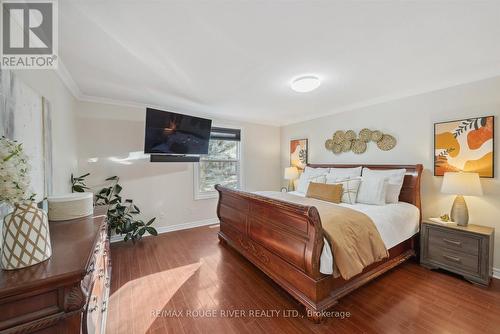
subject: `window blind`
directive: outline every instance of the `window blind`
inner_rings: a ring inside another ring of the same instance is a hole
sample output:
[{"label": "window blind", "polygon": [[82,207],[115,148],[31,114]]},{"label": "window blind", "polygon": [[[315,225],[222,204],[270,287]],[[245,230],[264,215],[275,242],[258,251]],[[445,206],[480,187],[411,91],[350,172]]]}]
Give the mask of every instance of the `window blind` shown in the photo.
[{"label": "window blind", "polygon": [[215,140],[241,141],[241,130],[239,129],[234,129],[217,127],[213,127],[212,126],[211,131],[210,139]]}]

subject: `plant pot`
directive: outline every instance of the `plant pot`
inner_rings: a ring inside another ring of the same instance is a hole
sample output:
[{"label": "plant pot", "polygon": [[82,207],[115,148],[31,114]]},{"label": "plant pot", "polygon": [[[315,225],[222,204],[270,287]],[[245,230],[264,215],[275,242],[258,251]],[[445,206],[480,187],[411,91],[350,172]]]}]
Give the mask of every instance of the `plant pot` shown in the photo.
[{"label": "plant pot", "polygon": [[3,239],[1,263],[2,269],[9,270],[25,268],[42,262],[50,258],[52,252],[47,214],[32,202],[28,203],[16,204],[13,212],[5,216],[2,233]]}]

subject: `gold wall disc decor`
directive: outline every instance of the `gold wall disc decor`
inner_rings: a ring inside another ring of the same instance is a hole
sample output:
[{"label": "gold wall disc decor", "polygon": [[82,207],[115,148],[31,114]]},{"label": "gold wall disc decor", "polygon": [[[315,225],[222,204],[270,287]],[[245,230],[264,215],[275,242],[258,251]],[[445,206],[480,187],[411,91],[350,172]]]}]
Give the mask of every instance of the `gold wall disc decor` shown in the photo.
[{"label": "gold wall disc decor", "polygon": [[357,154],[361,154],[365,152],[367,148],[367,145],[365,141],[359,139],[354,141],[353,140],[352,148],[351,148],[353,153]]},{"label": "gold wall disc decor", "polygon": [[373,142],[376,143],[378,148],[383,151],[388,151],[393,149],[397,145],[397,141],[395,137],[377,130],[372,130],[364,127],[358,134],[353,130],[338,130],[334,132],[333,136],[325,141],[325,148],[335,154],[346,153],[350,151],[356,154],[361,154],[366,152],[369,142]]},{"label": "gold wall disc decor", "polygon": [[325,142],[325,148],[328,150],[332,150],[333,148],[334,143],[332,139],[327,139]]},{"label": "gold wall disc decor", "polygon": [[364,128],[359,133],[359,140],[361,140],[365,142],[369,142],[371,140],[372,132],[370,129]]},{"label": "gold wall disc decor", "polygon": [[351,130],[347,130],[349,131],[346,131],[345,136],[344,135],[345,140],[351,141],[356,139],[357,135],[356,135],[355,131]]},{"label": "gold wall disc decor", "polygon": [[377,143],[378,148],[384,151],[388,151],[394,148],[395,147],[397,143],[396,139],[392,136],[387,134],[384,134],[381,140],[380,139]]},{"label": "gold wall disc decor", "polygon": [[371,139],[373,142],[377,142],[381,140],[383,137],[383,133],[380,131],[377,130],[373,131],[371,135]]},{"label": "gold wall disc decor", "polygon": [[344,140],[345,136],[345,132],[341,130],[337,130],[333,135],[333,142],[336,144],[341,144]]},{"label": "gold wall disc decor", "polygon": [[345,141],[341,144],[342,148],[342,152],[344,152],[345,153],[350,151],[351,150],[353,141],[349,140],[343,140]]},{"label": "gold wall disc decor", "polygon": [[332,150],[334,154],[340,154],[342,151],[342,145],[340,144],[335,144],[334,143],[333,148]]}]

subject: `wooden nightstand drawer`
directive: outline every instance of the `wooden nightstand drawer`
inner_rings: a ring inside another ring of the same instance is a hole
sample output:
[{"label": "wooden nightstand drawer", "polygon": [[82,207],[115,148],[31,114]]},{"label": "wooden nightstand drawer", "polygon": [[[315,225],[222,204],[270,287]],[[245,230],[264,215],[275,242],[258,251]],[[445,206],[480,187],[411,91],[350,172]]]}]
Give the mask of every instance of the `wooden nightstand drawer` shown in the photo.
[{"label": "wooden nightstand drawer", "polygon": [[479,246],[480,239],[473,235],[464,233],[457,231],[442,230],[438,228],[429,229],[429,244],[431,248],[439,247],[451,250],[460,251],[466,253],[466,254],[477,255],[479,254]]},{"label": "wooden nightstand drawer", "polygon": [[477,225],[457,226],[456,224],[444,225],[431,221],[423,221],[421,228],[421,250],[420,263],[424,266],[431,269],[440,268],[462,275],[466,279],[474,283],[485,285],[489,285],[491,275],[492,277],[494,229],[489,227]]},{"label": "wooden nightstand drawer", "polygon": [[452,268],[466,274],[473,275],[478,275],[480,267],[479,264],[479,259],[478,255],[473,255],[455,251],[438,247],[431,247],[428,251],[428,260],[433,261],[442,265],[446,267]]}]

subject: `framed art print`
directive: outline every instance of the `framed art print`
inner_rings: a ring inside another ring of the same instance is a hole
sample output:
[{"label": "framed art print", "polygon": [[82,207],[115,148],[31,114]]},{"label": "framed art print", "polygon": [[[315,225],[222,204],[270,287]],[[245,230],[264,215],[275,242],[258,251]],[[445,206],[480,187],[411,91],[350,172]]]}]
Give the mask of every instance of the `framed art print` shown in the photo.
[{"label": "framed art print", "polygon": [[296,166],[299,170],[303,170],[307,164],[308,146],[308,139],[300,139],[296,140],[290,140],[290,166]]},{"label": "framed art print", "polygon": [[443,176],[445,172],[456,172],[461,171],[478,173],[480,177],[489,178],[494,178],[494,116],[488,116],[484,117],[471,118],[454,121],[443,122],[434,124],[434,176]]}]

